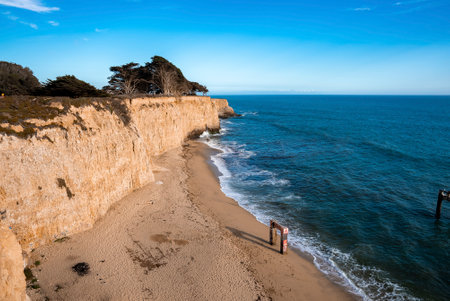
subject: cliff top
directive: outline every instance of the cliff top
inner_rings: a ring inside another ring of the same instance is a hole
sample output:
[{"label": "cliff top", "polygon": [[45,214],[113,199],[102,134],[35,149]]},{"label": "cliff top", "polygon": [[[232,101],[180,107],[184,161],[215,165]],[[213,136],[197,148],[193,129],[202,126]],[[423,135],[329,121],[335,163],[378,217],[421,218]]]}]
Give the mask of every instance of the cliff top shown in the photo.
[{"label": "cliff top", "polygon": [[[78,113],[71,111],[71,108],[78,108],[90,106],[99,111],[108,111],[114,114],[126,125],[130,124],[131,119],[129,107],[127,103],[131,99],[123,97],[81,97],[81,98],[33,96],[8,96],[0,99],[0,134],[12,135],[22,139],[26,139],[34,135],[38,131],[47,128],[52,128],[57,127],[66,130],[62,123],[57,120],[60,117],[70,113],[74,115],[76,119],[75,124],[82,126],[83,122]],[[149,102],[157,105],[180,101],[210,99],[210,96],[193,96],[171,97],[151,96],[145,95],[132,98],[133,104],[139,104],[148,105]],[[227,106],[226,100],[217,99],[225,103],[219,105],[220,107]]]},{"label": "cliff top", "polygon": [[[71,107],[77,107],[91,106],[98,110],[108,110],[116,115],[127,125],[130,121],[129,112],[124,99],[116,98],[93,98],[89,97],[80,98],[58,97],[11,96],[0,99],[0,133],[16,136],[20,138],[27,138],[35,134],[37,130],[54,127],[62,127],[62,125],[56,122],[50,122],[58,116],[66,115]],[[50,121],[44,125],[40,126],[36,124],[35,120]]]}]

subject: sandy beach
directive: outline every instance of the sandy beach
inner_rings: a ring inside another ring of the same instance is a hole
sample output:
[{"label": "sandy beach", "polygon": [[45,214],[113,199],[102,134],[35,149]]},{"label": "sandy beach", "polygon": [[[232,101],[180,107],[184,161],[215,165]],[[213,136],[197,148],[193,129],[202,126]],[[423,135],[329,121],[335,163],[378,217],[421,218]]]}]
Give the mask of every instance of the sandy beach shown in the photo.
[{"label": "sandy beach", "polygon": [[[30,262],[35,279],[40,288],[36,289],[28,288],[28,294],[34,300],[354,300],[355,298],[333,283],[320,273],[309,260],[290,250],[287,255],[279,255],[277,246],[268,245],[268,227],[260,223],[234,201],[223,194],[217,178],[208,163],[210,149],[204,144],[191,141],[182,148],[174,149],[155,159],[158,170],[154,182],[132,193],[118,202],[89,230],[34,250]],[[74,265],[83,262],[89,264],[89,273],[81,277],[71,269]]]}]

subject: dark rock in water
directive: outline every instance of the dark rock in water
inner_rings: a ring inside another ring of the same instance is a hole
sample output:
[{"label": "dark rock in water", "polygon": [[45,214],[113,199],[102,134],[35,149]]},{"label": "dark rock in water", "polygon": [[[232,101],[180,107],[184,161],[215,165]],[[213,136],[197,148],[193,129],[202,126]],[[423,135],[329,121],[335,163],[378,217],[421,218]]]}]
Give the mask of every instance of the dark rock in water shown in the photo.
[{"label": "dark rock in water", "polygon": [[72,267],[72,270],[78,274],[79,276],[83,276],[88,274],[90,269],[89,264],[84,262],[80,262],[82,263],[78,263]]}]

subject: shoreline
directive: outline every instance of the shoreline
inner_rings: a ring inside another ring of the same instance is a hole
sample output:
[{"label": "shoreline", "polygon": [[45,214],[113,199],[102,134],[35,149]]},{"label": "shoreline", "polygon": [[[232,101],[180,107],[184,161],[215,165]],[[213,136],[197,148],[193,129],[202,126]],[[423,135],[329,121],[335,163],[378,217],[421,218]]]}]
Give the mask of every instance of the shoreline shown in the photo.
[{"label": "shoreline", "polygon": [[[352,294],[326,277],[314,264],[311,258],[306,254],[295,248],[289,247],[286,255],[279,254],[279,245],[275,243],[272,247],[268,242],[269,227],[261,223],[249,212],[243,208],[233,199],[226,196],[221,189],[218,176],[220,173],[211,160],[211,155],[217,150],[201,142],[196,141],[191,143],[186,147],[186,151],[190,156],[187,161],[188,166],[187,170],[191,172],[187,181],[191,190],[203,196],[196,204],[204,214],[210,215],[220,223],[221,227],[230,233],[234,243],[250,256],[252,264],[252,271],[256,279],[261,282],[272,299],[277,300],[360,300],[359,296]],[[208,191],[195,190],[201,185],[209,187]]]},{"label": "shoreline", "polygon": [[[32,252],[29,261],[37,289],[29,288],[33,283],[29,281],[27,292],[32,300],[123,300],[356,300],[353,296],[326,278],[312,263],[298,255],[290,249],[287,255],[279,255],[277,245],[271,246],[267,243],[268,228],[221,191],[217,175],[208,163],[208,152],[214,150],[200,142],[190,141],[186,145],[169,151],[155,159],[155,181],[133,192],[113,205],[103,217],[99,219],[91,229],[71,236],[67,239],[40,247]],[[88,275],[80,276],[71,269],[79,262],[88,262],[90,269]]]}]

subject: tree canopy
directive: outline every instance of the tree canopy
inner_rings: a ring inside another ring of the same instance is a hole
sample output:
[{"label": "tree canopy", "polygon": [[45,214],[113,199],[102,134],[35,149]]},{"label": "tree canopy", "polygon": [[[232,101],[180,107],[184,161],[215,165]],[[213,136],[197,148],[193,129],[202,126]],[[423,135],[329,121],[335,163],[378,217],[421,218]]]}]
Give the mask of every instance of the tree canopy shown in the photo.
[{"label": "tree canopy", "polygon": [[83,81],[78,79],[72,75],[66,75],[64,76],[60,76],[53,80],[49,80],[40,88],[36,91],[35,95],[56,96],[66,96],[75,98],[78,97],[98,97],[107,96],[106,93]]},{"label": "tree canopy", "polygon": [[103,89],[113,94],[122,94],[131,95],[135,93],[138,88],[138,84],[143,82],[143,79],[140,78],[140,69],[139,64],[132,62],[121,66],[114,66],[110,67],[110,71],[113,72],[113,75],[109,77],[109,86],[105,86]]},{"label": "tree canopy", "polygon": [[7,95],[30,95],[53,96],[84,97],[97,97],[122,94],[130,96],[137,94],[166,95],[170,96],[193,95],[200,93],[206,94],[208,91],[207,87],[196,82],[192,82],[186,79],[181,70],[172,63],[161,56],[152,56],[151,62],[147,62],[142,66],[137,63],[132,62],[119,66],[112,66],[109,70],[113,73],[109,78],[108,85],[99,90],[90,84],[79,79],[72,75],[59,76],[54,80],[48,80],[41,84],[30,69],[14,63],[0,61],[0,93],[4,93]]},{"label": "tree canopy", "polygon": [[4,61],[0,61],[0,94],[3,93],[7,95],[29,95],[33,93],[35,89],[40,86],[38,79],[34,76],[32,71],[28,68],[17,64]]},{"label": "tree canopy", "polygon": [[198,92],[203,93],[207,93],[208,89],[204,86],[196,82],[192,82],[186,79],[180,69],[164,58],[160,56],[154,56],[151,61],[142,66],[133,62],[120,66],[114,66],[109,69],[113,74],[109,79],[109,86],[105,86],[104,90],[114,94],[124,94],[131,95],[137,93],[171,95],[194,95]]}]

